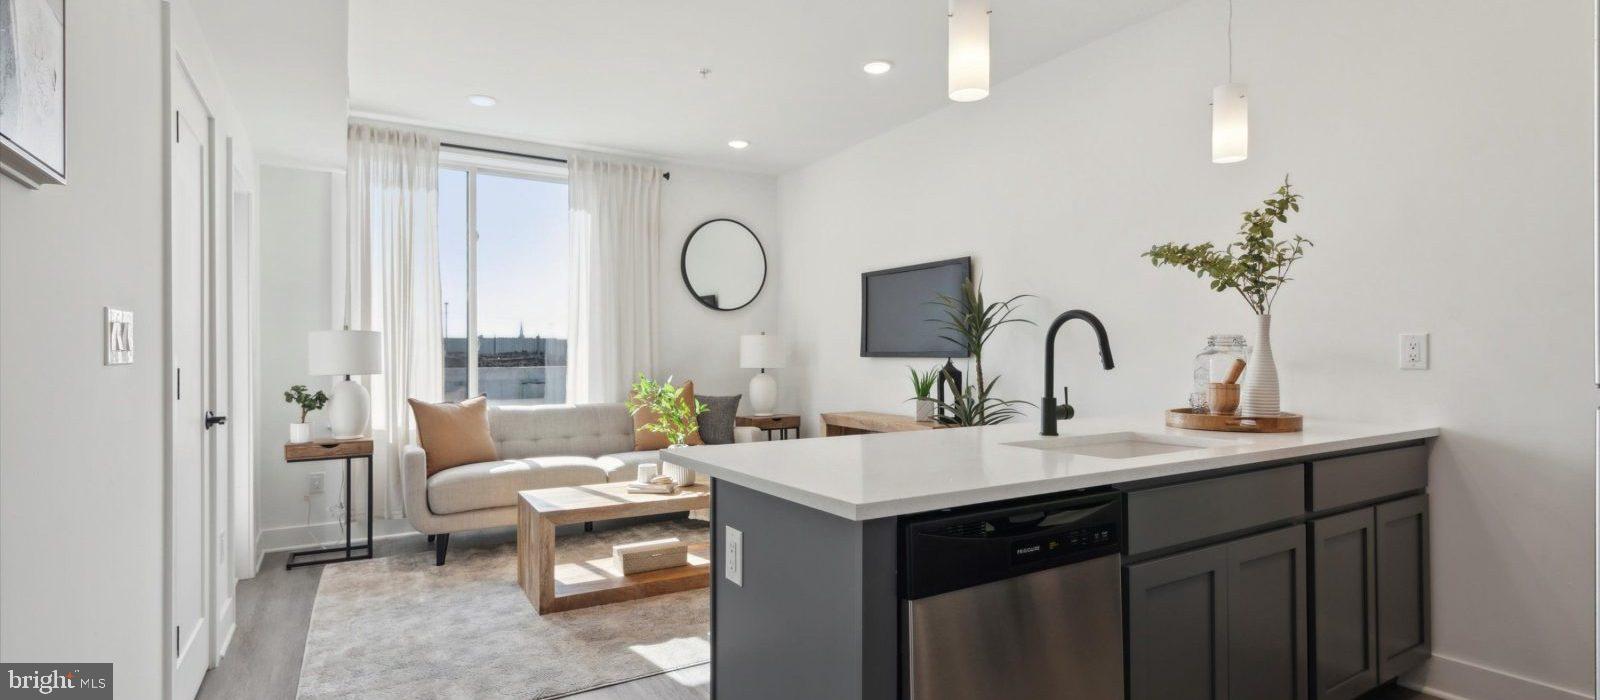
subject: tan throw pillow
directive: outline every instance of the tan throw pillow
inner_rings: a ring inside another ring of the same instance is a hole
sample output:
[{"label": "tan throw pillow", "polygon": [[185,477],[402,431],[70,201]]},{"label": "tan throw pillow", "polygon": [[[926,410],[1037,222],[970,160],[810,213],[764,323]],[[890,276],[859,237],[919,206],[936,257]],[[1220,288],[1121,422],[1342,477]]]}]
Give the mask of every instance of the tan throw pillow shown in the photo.
[{"label": "tan throw pillow", "polygon": [[487,420],[487,397],[480,396],[457,403],[431,403],[412,399],[408,400],[416,420],[420,444],[426,453],[426,470],[429,477],[440,471],[461,465],[492,461],[498,458]]},{"label": "tan throw pillow", "polygon": [[[637,451],[666,449],[670,443],[669,438],[663,434],[644,429],[644,426],[654,423],[658,420],[659,414],[651,408],[645,407],[633,414],[635,444],[633,448]],[[683,384],[682,402],[689,407],[695,404],[694,385],[691,380]],[[686,445],[705,445],[697,429],[686,438]]]}]

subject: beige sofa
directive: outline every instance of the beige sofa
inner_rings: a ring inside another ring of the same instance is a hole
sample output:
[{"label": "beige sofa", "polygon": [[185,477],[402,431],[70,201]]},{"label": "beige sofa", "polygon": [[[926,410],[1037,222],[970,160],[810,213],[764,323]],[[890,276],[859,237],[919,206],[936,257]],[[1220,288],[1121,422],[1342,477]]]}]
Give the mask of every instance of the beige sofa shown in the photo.
[{"label": "beige sofa", "polygon": [[[498,460],[459,466],[427,476],[426,454],[421,447],[409,446],[403,451],[402,477],[407,517],[414,528],[430,537],[435,546],[436,565],[444,564],[450,533],[516,524],[516,494],[522,490],[635,480],[639,463],[659,462],[658,451],[635,451],[632,418],[623,404],[489,407],[488,418]],[[737,428],[736,442],[755,440],[756,429]]]}]

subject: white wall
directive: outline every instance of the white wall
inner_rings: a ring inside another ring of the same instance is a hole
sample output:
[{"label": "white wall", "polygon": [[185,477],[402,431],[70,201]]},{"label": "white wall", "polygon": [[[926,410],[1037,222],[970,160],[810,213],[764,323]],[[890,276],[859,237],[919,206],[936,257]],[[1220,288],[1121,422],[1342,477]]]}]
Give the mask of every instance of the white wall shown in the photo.
[{"label": "white wall", "polygon": [[[774,334],[779,330],[778,262],[781,258],[775,178],[677,164],[669,166],[673,177],[663,187],[661,202],[662,233],[660,266],[658,373],[695,381],[698,395],[744,395],[753,371],[738,368],[739,335],[765,331]],[[731,218],[747,225],[760,239],[768,260],[769,271],[766,286],[750,305],[734,311],[714,311],[697,302],[684,285],[680,265],[684,242],[698,225],[715,218]],[[780,395],[780,408],[788,407],[787,397]]]},{"label": "white wall", "polygon": [[[283,400],[283,392],[294,384],[305,384],[311,392],[329,389],[328,378],[308,375],[307,338],[310,331],[332,328],[330,256],[335,197],[344,197],[333,189],[337,175],[330,172],[263,165],[260,172],[260,286],[258,342],[259,363],[256,415],[258,518],[264,549],[313,544],[305,525],[334,521],[327,507],[338,502],[334,492],[343,476],[343,463],[334,461],[288,464],[283,457],[283,445],[288,437],[288,424],[299,421],[299,409]],[[325,473],[325,493],[307,498],[308,475],[316,470]],[[325,416],[320,411],[309,417],[317,436],[329,435]]]},{"label": "white wall", "polygon": [[[169,132],[162,84],[168,49],[163,37],[166,1],[136,0],[111,4],[67,3],[68,184],[32,191],[0,178],[0,513],[0,658],[7,662],[109,661],[116,665],[116,690],[130,697],[158,697],[163,691],[164,652],[171,640],[163,615],[165,472],[165,201],[164,140]],[[205,44],[181,3],[175,6],[170,39],[184,53],[214,113],[218,140],[232,137],[243,169],[254,171],[248,143],[212,70]],[[136,362],[130,366],[104,366],[102,318],[105,305],[134,311]],[[225,579],[213,593],[231,595],[231,579]]]},{"label": "white wall", "polygon": [[[1519,3],[1243,0],[1236,5],[1236,77],[1251,87],[1251,158],[1234,166],[1209,164],[1209,90],[1225,77],[1224,2],[1200,0],[1136,25],[996,86],[986,102],[952,105],[783,178],[779,192],[785,241],[777,275],[796,366],[778,375],[809,417],[827,409],[905,410],[905,364],[933,364],[858,356],[859,272],[971,253],[992,298],[1030,292],[1023,314],[1042,323],[1069,307],[1093,310],[1106,322],[1117,361],[1114,373],[1098,369],[1091,336],[1080,323],[1063,329],[1057,370],[1081,415],[1158,412],[1184,403],[1190,359],[1211,332],[1251,332],[1251,319],[1239,299],[1210,292],[1189,274],[1150,267],[1138,254],[1158,241],[1227,240],[1239,221],[1292,170],[1305,210],[1282,230],[1304,233],[1317,242],[1279,300],[1273,338],[1288,408],[1318,417],[1431,420],[1445,428],[1432,459],[1435,662],[1422,682],[1465,698],[1590,696],[1594,688],[1594,339],[1592,299],[1594,3],[1577,0]],[[1042,328],[1012,327],[1000,332],[985,365],[1007,396],[1035,401],[1041,395]],[[1396,335],[1403,332],[1432,332],[1432,370],[1399,372]]]}]

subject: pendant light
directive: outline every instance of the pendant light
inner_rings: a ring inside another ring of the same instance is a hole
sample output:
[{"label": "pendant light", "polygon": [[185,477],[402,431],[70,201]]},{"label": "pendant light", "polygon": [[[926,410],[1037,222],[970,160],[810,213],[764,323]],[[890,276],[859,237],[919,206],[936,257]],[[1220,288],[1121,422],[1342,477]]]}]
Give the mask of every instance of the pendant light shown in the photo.
[{"label": "pendant light", "polygon": [[948,95],[951,100],[959,102],[971,102],[983,99],[989,95],[990,81],[989,0],[948,0]]},{"label": "pendant light", "polygon": [[1245,84],[1233,82],[1233,42],[1232,37],[1233,15],[1233,0],[1228,1],[1228,83],[1214,88],[1212,95],[1212,162],[1219,164],[1233,163],[1245,160],[1248,155],[1248,103],[1247,88]]}]

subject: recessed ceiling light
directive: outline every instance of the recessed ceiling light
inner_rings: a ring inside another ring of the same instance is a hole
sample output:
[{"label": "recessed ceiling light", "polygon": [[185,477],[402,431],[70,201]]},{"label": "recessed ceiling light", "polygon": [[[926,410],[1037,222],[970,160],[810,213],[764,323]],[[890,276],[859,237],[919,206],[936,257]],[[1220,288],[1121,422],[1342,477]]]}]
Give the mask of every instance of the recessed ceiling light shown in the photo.
[{"label": "recessed ceiling light", "polygon": [[863,65],[862,70],[867,73],[873,75],[881,75],[890,71],[893,67],[893,63],[886,60],[875,60],[867,62]]},{"label": "recessed ceiling light", "polygon": [[489,95],[476,94],[467,96],[468,102],[475,106],[482,107],[494,107],[497,103],[497,99]]},{"label": "recessed ceiling light", "polygon": [[734,149],[741,150],[749,147],[751,142],[741,139],[735,139],[728,142],[728,146]]}]

